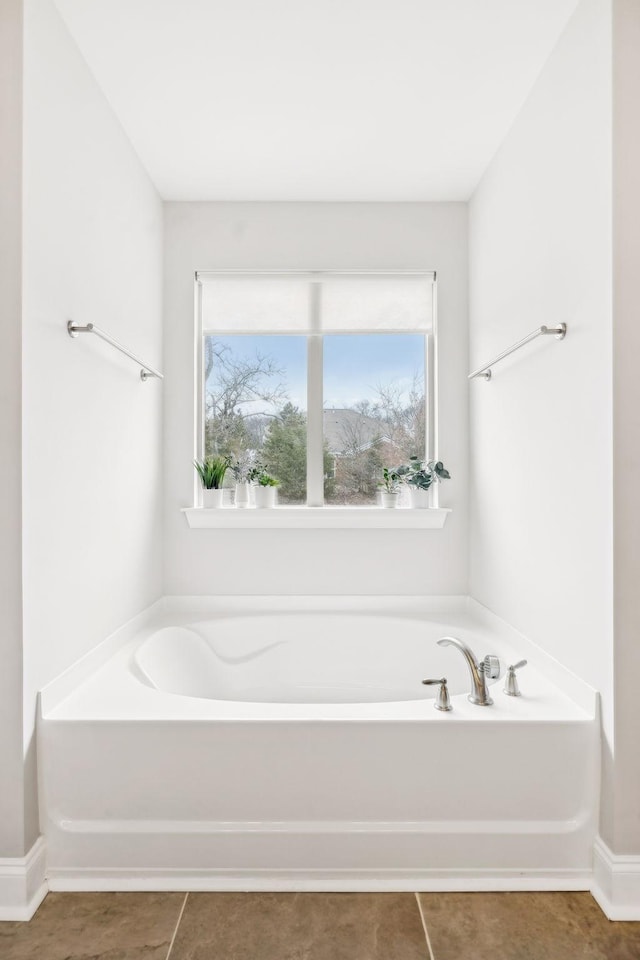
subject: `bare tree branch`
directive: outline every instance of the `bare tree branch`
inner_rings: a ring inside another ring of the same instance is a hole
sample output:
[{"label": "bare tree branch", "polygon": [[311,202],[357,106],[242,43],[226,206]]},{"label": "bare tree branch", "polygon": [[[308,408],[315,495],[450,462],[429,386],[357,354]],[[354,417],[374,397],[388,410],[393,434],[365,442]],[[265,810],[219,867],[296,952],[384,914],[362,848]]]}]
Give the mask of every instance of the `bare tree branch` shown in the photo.
[{"label": "bare tree branch", "polygon": [[[207,448],[211,447],[214,452],[238,454],[248,443],[257,439],[260,432],[264,433],[264,418],[276,416],[274,408],[280,408],[288,398],[287,390],[281,379],[284,372],[273,359],[258,352],[250,359],[236,357],[230,347],[214,337],[208,335],[205,339],[205,415]],[[264,408],[250,410],[250,405],[264,404]],[[255,429],[260,421],[263,425],[261,430]]]}]

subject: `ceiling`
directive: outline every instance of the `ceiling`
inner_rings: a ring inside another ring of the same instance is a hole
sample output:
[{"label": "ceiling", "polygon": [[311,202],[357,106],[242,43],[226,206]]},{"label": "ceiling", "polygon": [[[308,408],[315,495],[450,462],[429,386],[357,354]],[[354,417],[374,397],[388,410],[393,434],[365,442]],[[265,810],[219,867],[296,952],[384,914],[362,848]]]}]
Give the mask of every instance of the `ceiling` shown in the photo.
[{"label": "ceiling", "polygon": [[517,114],[578,0],[55,0],[70,31],[162,197],[173,200],[380,201],[467,200]]}]

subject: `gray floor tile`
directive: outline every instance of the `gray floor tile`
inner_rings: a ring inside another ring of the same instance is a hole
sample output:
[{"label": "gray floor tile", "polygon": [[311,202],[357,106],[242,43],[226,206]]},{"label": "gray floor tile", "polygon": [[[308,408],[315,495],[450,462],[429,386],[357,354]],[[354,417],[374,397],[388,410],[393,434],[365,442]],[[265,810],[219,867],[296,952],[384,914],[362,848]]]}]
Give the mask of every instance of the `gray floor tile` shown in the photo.
[{"label": "gray floor tile", "polygon": [[640,960],[640,923],[609,922],[589,893],[468,893],[421,894],[420,899],[435,960]]},{"label": "gray floor tile", "polygon": [[184,894],[176,893],[50,893],[29,923],[0,923],[0,960],[165,960],[184,899]]},{"label": "gray floor tile", "polygon": [[413,894],[286,893],[228,893],[224,894],[190,894],[171,954],[171,960],[428,960],[428,951],[416,900]]}]

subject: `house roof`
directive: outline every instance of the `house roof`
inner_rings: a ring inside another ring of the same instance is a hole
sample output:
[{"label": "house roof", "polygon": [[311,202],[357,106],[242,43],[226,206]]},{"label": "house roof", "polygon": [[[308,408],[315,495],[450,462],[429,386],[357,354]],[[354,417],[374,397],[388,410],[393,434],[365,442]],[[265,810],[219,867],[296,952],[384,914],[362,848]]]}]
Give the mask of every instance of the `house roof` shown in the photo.
[{"label": "house roof", "polygon": [[364,451],[376,443],[383,441],[393,443],[392,439],[382,432],[382,424],[378,419],[362,414],[355,410],[347,408],[330,408],[323,411],[324,438],[330,452],[334,454],[355,453]]}]

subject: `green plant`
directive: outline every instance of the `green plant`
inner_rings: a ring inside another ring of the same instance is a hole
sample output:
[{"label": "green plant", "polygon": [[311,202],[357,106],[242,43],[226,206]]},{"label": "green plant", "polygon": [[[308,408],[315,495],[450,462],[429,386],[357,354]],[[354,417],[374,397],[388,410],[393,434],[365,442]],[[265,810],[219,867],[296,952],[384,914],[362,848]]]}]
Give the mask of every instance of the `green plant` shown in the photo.
[{"label": "green plant", "polygon": [[258,475],[256,479],[259,486],[264,487],[275,487],[279,485],[280,481],[275,477],[270,474],[265,470],[261,470]]},{"label": "green plant", "polygon": [[387,493],[397,493],[403,480],[403,473],[401,472],[401,468],[391,468],[383,467],[383,477],[382,481],[379,485]]},{"label": "green plant", "polygon": [[450,479],[450,474],[441,461],[430,460],[426,462],[415,456],[411,456],[408,464],[398,468],[404,482],[418,489],[427,490],[435,483],[439,482],[445,479]]},{"label": "green plant", "polygon": [[224,481],[225,474],[231,463],[231,456],[209,456],[200,461],[194,460],[194,466],[200,479],[203,488],[208,490],[221,488]]},{"label": "green plant", "polygon": [[450,479],[451,477],[450,472],[446,469],[441,461],[433,462],[435,461],[430,461],[430,465],[432,466],[434,479],[435,482],[440,482],[445,479]]}]

